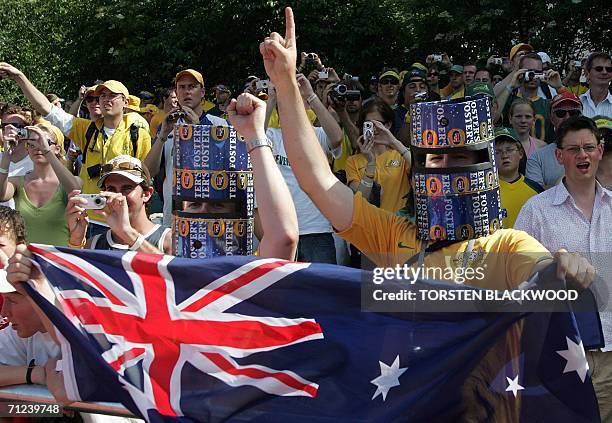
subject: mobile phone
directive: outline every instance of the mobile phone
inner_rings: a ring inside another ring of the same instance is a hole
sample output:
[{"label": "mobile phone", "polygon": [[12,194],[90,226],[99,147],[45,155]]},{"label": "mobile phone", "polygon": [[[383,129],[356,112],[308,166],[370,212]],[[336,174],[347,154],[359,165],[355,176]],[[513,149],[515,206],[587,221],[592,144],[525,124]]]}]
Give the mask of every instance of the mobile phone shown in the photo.
[{"label": "mobile phone", "polygon": [[106,198],[98,194],[79,194],[78,196],[87,200],[87,204],[81,205],[84,209],[97,210],[103,209],[106,205]]}]

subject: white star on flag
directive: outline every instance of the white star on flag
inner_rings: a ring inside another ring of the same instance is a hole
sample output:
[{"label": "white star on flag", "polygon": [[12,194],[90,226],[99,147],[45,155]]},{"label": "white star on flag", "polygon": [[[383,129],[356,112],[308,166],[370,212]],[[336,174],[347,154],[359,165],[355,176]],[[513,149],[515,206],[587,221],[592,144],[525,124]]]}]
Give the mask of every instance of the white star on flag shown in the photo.
[{"label": "white star on flag", "polygon": [[379,361],[381,371],[381,375],[370,382],[378,387],[372,398],[373,401],[378,395],[382,394],[383,401],[385,401],[388,392],[392,387],[400,385],[398,378],[408,369],[406,368],[399,368],[399,356],[398,354],[390,367],[381,361]]},{"label": "white star on flag", "polygon": [[576,371],[582,382],[584,383],[587,372],[589,369],[588,363],[586,359],[586,355],[584,350],[582,341],[578,344],[571,340],[570,338],[566,337],[568,349],[566,350],[555,351],[560,355],[567,360],[563,373],[566,373]]},{"label": "white star on flag", "polygon": [[518,375],[513,379],[508,378],[510,377],[506,377],[507,380],[509,385],[506,389],[506,392],[511,391],[515,397],[517,396],[517,392],[520,390],[524,390],[525,388],[518,384]]}]

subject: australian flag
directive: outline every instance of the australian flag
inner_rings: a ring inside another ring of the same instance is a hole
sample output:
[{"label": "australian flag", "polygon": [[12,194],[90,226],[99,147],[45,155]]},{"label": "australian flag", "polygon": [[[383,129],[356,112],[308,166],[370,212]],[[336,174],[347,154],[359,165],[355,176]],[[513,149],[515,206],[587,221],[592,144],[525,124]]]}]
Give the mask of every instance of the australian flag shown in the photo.
[{"label": "australian flag", "polygon": [[361,311],[361,284],[364,273],[356,269],[252,257],[193,260],[131,252],[127,253],[69,249],[35,245],[29,246],[56,294],[54,305],[28,287],[29,292],[56,327],[62,348],[62,366],[67,396],[72,400],[120,402],[135,414],[151,422],[172,421],[217,422],[501,422],[599,422],[598,409],[582,344],[571,313],[377,313]]}]

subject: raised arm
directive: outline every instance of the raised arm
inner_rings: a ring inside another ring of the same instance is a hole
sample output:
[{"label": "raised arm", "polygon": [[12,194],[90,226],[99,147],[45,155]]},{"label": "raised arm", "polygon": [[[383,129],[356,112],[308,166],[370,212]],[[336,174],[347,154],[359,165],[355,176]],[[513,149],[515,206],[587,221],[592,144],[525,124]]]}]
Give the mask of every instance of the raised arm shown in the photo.
[{"label": "raised arm", "polygon": [[277,33],[272,33],[259,45],[266,71],[276,88],[284,143],[292,168],[301,188],[306,192],[315,204],[337,230],[344,230],[351,225],[353,210],[353,194],[350,188],[344,185],[334,176],[306,114],[295,76],[296,52],[295,26],[291,8],[285,8],[286,30],[284,39]]},{"label": "raised arm", "polygon": [[7,63],[0,63],[0,77],[7,77],[13,80],[17,83],[24,95],[30,102],[35,109],[37,111],[44,116],[48,115],[51,111],[52,105],[48,100],[45,95],[36,88],[19,69]]},{"label": "raised arm", "polygon": [[271,146],[267,143],[259,145],[255,141],[267,140],[264,127],[266,107],[265,103],[252,95],[244,93],[232,100],[227,109],[229,121],[246,140],[254,171],[255,192],[257,197],[259,219],[263,230],[263,237],[259,245],[259,254],[263,257],[272,257],[293,260],[296,252],[299,233],[296,213],[290,192],[275,161]]},{"label": "raised arm", "polygon": [[5,137],[2,130],[0,130],[0,144],[4,147],[4,152],[0,161],[0,201],[6,201],[14,197],[15,187],[8,177],[9,169],[11,160],[10,159],[12,152],[12,147],[16,142],[14,135],[14,127],[11,131],[12,126],[7,126],[9,135]]}]

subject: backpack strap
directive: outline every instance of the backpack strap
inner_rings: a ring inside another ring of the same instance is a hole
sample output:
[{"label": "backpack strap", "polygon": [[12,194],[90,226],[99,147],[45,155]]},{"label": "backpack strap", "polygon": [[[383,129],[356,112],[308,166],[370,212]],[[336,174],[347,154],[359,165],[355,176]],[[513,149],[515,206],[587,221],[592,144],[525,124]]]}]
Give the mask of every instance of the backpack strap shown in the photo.
[{"label": "backpack strap", "polygon": [[[97,138],[99,131],[95,123],[96,122],[91,122],[87,129],[85,136],[86,142],[82,153],[83,159],[82,157],[82,162],[85,166],[86,162],[86,159],[88,148],[91,143],[92,139]],[[92,146],[90,151],[93,151],[94,146]],[[95,141],[94,144],[95,146]]]},{"label": "backpack strap", "polygon": [[132,145],[132,155],[133,157],[137,157],[137,147],[139,135],[139,127],[134,123],[132,123],[129,129],[130,133],[130,137]]}]

